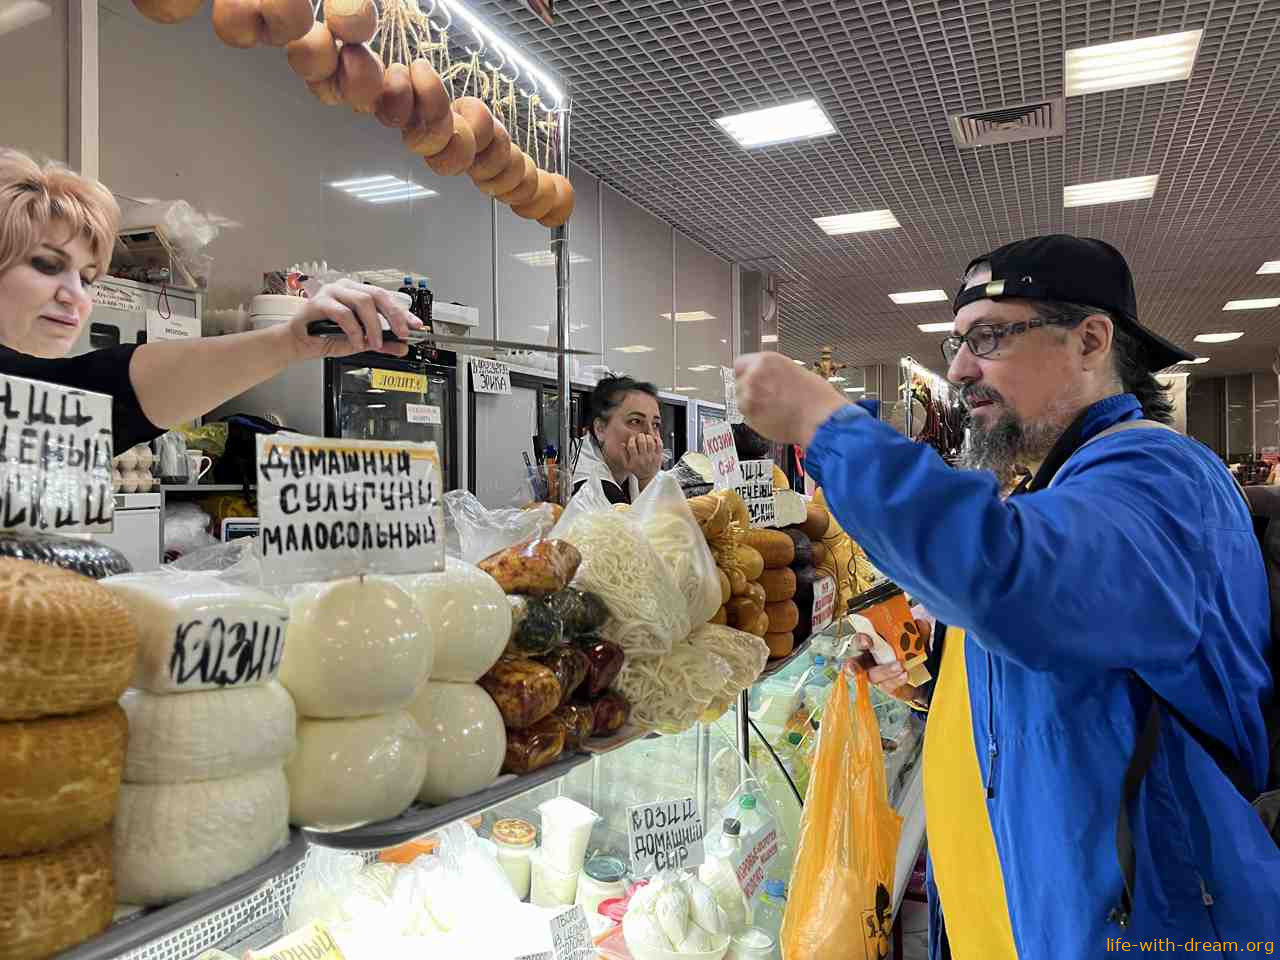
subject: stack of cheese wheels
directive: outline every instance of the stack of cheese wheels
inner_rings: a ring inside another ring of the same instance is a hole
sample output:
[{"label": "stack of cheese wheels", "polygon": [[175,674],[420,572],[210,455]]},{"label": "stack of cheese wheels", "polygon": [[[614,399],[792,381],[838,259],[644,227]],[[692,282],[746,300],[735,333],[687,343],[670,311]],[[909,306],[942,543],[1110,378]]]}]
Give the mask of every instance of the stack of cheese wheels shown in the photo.
[{"label": "stack of cheese wheels", "polygon": [[420,801],[434,806],[454,800],[491,785],[500,772],[507,746],[503,717],[491,697],[475,682],[499,660],[511,635],[512,609],[499,583],[473,564],[449,557],[443,572],[397,578],[417,602],[436,647],[430,682],[424,684],[408,709],[423,730],[427,741],[427,770],[418,795]]},{"label": "stack of cheese wheels", "polygon": [[401,815],[416,798],[427,773],[427,742],[419,725],[406,709],[431,674],[435,642],[416,602],[400,585],[385,578],[362,577],[302,586],[290,598],[290,619],[280,680],[293,696],[299,714],[297,750],[285,769],[289,783],[289,817],[294,824],[324,830],[340,830]]},{"label": "stack of cheese wheels", "polygon": [[759,550],[750,543],[749,535],[758,531],[750,528],[734,550],[735,567],[727,575],[733,597],[725,605],[727,625],[762,638],[768,633],[768,619],[765,612],[766,597],[760,579],[766,571],[765,559]]},{"label": "stack of cheese wheels", "polygon": [[111,855],[111,822],[116,815],[128,730],[125,716],[115,702],[128,683],[136,656],[137,634],[128,612],[100,585],[80,574],[23,560],[0,558],[0,957],[42,957],[66,949],[104,930],[111,921],[115,897]]},{"label": "stack of cheese wheels", "polygon": [[288,840],[288,791],[282,767],[295,747],[295,708],[289,695],[275,679],[281,665],[288,615],[286,604],[263,591],[228,583],[206,573],[155,572],[114,577],[101,581],[132,613],[139,626],[140,652],[132,686],[120,700],[129,720],[130,740],[114,837],[118,900],[147,906],[183,898],[215,886],[264,862]]},{"label": "stack of cheese wheels", "polygon": [[764,636],[772,657],[786,656],[794,647],[796,629],[799,619],[799,612],[794,599],[796,588],[795,576],[790,567],[795,558],[795,544],[788,534],[779,530],[753,528],[747,531],[744,540],[763,556],[765,568],[758,579],[764,594],[764,610],[767,620],[767,630]]}]

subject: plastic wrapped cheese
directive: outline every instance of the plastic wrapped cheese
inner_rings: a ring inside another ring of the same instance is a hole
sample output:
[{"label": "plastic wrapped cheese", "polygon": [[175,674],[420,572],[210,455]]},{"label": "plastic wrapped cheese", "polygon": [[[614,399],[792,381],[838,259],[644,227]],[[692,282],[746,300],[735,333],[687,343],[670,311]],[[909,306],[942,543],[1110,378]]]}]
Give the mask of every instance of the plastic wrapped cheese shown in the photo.
[{"label": "plastic wrapped cheese", "polygon": [[129,739],[124,779],[136,783],[173,783],[220,779],[283,765],[295,746],[296,713],[291,696],[277,681],[265,685],[173,695],[157,695],[132,688],[119,701],[128,716]]},{"label": "plastic wrapped cheese", "polygon": [[284,773],[277,767],[236,777],[180,784],[123,784],[114,827],[114,858],[117,899],[125,903],[156,904],[187,897],[217,885],[260,864],[287,843],[289,798]]},{"label": "plastic wrapped cheese", "polygon": [[402,587],[386,578],[350,578],[328,583],[303,585],[290,599],[290,620],[280,680],[293,696],[300,716],[319,718],[351,718],[396,711],[408,705],[432,669],[434,654],[432,635],[415,601]]},{"label": "plastic wrapped cheese", "polygon": [[227,583],[207,573],[171,571],[121,575],[100,581],[129,609],[139,629],[139,654],[131,686],[159,694],[238,687],[269,682],[278,675],[283,655],[289,609],[275,596],[251,587]]},{"label": "plastic wrapped cheese", "polygon": [[423,784],[428,762],[428,744],[419,725],[407,711],[397,711],[386,714],[341,720],[301,719],[298,725],[298,746],[285,768],[289,784],[290,821],[298,825],[330,830],[347,829],[370,822],[398,816],[413,802]]},{"label": "plastic wrapped cheese", "polygon": [[446,683],[429,681],[419,692],[409,710],[422,729],[427,741],[427,770],[418,797],[427,804],[440,804],[465,796],[492,784],[500,771],[506,751],[507,739],[501,713],[488,693],[473,683]]},{"label": "plastic wrapped cheese", "polygon": [[473,564],[449,556],[444,572],[395,578],[415,598],[433,638],[436,653],[430,676],[433,680],[473,684],[495,663],[505,648],[511,632],[512,611],[506,596],[496,581]]}]

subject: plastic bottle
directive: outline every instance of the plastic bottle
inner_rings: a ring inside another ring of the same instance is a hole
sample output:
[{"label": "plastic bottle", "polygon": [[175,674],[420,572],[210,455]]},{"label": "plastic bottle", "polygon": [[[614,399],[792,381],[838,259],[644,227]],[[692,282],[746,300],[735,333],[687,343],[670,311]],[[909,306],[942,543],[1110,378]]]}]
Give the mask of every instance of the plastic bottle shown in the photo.
[{"label": "plastic bottle", "polygon": [[[753,904],[752,925],[770,935],[776,944],[780,942],[780,934],[786,907],[786,887],[784,881],[777,879],[767,879],[757,893]],[[774,957],[780,953],[775,949]]]},{"label": "plastic bottle", "polygon": [[431,331],[432,318],[433,296],[426,279],[421,279],[417,283],[413,312],[422,320],[426,330]]},{"label": "plastic bottle", "polygon": [[397,292],[410,296],[411,300],[416,300],[417,293],[412,276],[405,276],[401,287]]},{"label": "plastic bottle", "polygon": [[751,837],[763,825],[764,821],[757,809],[757,798],[752,794],[746,793],[739,799],[739,814],[740,836]]},{"label": "plastic bottle", "polygon": [[726,818],[720,831],[707,837],[704,862],[698,869],[699,879],[710,888],[717,902],[729,920],[731,934],[747,929],[751,921],[750,906],[742,891],[735,869],[735,861],[740,843],[740,822],[733,818]]}]

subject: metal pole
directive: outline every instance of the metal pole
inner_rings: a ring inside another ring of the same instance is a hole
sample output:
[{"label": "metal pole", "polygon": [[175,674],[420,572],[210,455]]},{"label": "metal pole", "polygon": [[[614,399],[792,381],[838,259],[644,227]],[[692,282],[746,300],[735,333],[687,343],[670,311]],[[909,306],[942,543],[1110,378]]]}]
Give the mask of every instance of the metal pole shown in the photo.
[{"label": "metal pole", "polygon": [[[558,396],[560,413],[558,459],[560,477],[559,496],[561,504],[568,504],[572,491],[572,476],[567,472],[570,468],[570,439],[572,434],[571,413],[571,389],[567,356],[563,351],[569,347],[570,327],[570,274],[569,228],[567,223],[553,231],[551,245],[555,260],[557,290],[556,343],[560,352],[557,357]],[[560,171],[565,177],[569,176],[570,101],[566,99],[561,105],[558,115],[559,129],[558,155]]]},{"label": "metal pole", "polygon": [[749,694],[745,689],[740,695],[736,705],[735,724],[735,730],[743,780],[752,775],[750,769],[750,729],[748,720]]}]

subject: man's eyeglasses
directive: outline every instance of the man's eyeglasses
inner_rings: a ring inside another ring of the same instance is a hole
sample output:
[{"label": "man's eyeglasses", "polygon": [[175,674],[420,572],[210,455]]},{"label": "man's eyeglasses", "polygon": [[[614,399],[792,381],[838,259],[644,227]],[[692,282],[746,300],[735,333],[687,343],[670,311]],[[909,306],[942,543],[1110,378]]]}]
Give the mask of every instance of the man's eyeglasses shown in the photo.
[{"label": "man's eyeglasses", "polygon": [[962,347],[967,344],[974,357],[988,356],[997,349],[1004,338],[1024,333],[1035,328],[1052,326],[1075,327],[1080,321],[1074,318],[1058,316],[1031,319],[1000,324],[976,323],[963,335],[950,335],[942,340],[941,351],[948,366],[952,363]]}]

